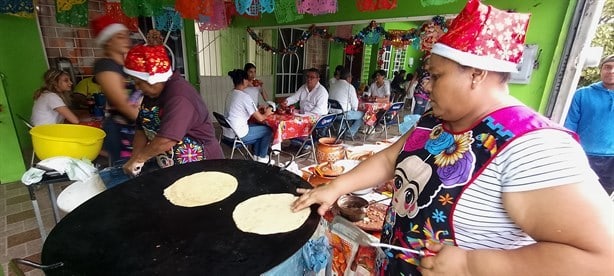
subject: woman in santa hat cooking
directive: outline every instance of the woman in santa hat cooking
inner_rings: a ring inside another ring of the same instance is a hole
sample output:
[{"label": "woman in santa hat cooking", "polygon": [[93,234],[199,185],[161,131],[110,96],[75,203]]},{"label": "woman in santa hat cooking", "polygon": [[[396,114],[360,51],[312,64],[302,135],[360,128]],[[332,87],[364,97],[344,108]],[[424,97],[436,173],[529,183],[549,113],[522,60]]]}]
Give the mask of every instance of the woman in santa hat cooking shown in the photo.
[{"label": "woman in santa hat cooking", "polygon": [[128,52],[123,70],[134,79],[135,85],[143,92],[144,97],[137,120],[137,128],[134,139],[132,156],[124,166],[124,171],[131,175],[137,175],[145,162],[153,158],[161,168],[208,159],[220,159],[224,158],[221,147],[215,137],[215,133],[207,107],[194,87],[177,72],[172,72],[172,65],[165,49],[162,45],[162,38],[158,31],[153,31],[148,34],[148,44],[136,46]]},{"label": "woman in santa hat cooking", "polygon": [[449,30],[433,47],[429,67],[431,78],[427,85],[432,108],[424,113],[417,125],[397,142],[326,185],[312,190],[298,189],[303,194],[294,204],[295,211],[313,204],[321,204],[319,211],[321,215],[343,194],[373,186],[394,177],[394,193],[383,229],[381,242],[418,250],[425,254],[406,253],[395,249],[386,249],[380,267],[382,274],[393,275],[613,275],[614,243],[613,205],[598,181],[573,133],[556,125],[510,96],[507,81],[522,56],[529,15],[502,11],[474,0],[469,0],[465,8],[450,25]]}]

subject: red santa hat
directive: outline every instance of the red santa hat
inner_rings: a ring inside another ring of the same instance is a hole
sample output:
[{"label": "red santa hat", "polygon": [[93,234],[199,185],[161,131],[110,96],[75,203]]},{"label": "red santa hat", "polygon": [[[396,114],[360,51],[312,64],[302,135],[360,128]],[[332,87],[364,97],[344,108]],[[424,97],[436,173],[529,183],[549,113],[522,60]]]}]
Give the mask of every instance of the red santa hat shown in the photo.
[{"label": "red santa hat", "polygon": [[503,11],[490,6],[483,5],[479,0],[468,0],[466,6],[452,22],[447,33],[439,39],[432,49],[432,53],[448,58],[462,65],[497,72],[518,72],[517,66],[521,59],[524,48],[525,36],[531,14],[516,13]]},{"label": "red santa hat", "polygon": [[130,75],[146,81],[150,84],[153,84],[167,81],[172,74],[172,65],[164,47],[159,40],[159,32],[153,35],[154,39],[151,39],[153,32],[149,32],[148,37],[149,45],[139,45],[131,49],[127,54],[124,64],[124,72]]},{"label": "red santa hat", "polygon": [[122,31],[128,30],[128,28],[124,25],[112,17],[108,15],[103,15],[91,21],[91,27],[94,33],[96,44],[101,47],[105,43],[116,34]]}]

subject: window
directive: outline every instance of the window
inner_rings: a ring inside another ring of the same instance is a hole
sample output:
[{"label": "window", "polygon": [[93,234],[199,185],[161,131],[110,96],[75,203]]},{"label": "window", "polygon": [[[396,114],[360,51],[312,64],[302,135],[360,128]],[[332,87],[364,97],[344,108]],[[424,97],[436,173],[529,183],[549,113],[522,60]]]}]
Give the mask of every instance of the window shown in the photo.
[{"label": "window", "polygon": [[383,47],[382,62],[383,60],[382,66],[380,69],[384,70],[386,73],[386,75],[389,75],[390,69],[390,65],[392,46],[390,45]]},{"label": "window", "polygon": [[[276,95],[284,95],[293,93],[304,83],[303,78],[302,69],[304,68],[305,54],[305,49],[302,47],[297,47],[296,53],[280,54],[276,54],[276,73],[275,77],[276,89]],[[300,38],[304,31],[299,29],[283,28],[285,29],[278,29],[278,37],[277,48],[281,49],[285,49],[292,43]]]},{"label": "window", "polygon": [[402,47],[404,48],[395,48],[395,55],[393,67],[393,72],[397,72],[404,69],[404,67],[406,56],[406,47]]}]

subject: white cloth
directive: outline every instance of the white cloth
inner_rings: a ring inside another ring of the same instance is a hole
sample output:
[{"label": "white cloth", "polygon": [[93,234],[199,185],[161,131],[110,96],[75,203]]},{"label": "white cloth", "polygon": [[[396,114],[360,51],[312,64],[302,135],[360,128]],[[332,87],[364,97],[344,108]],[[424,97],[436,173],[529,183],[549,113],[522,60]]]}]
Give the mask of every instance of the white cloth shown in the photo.
[{"label": "white cloth", "polygon": [[[54,170],[62,174],[66,174],[70,180],[83,181],[89,178],[93,175],[97,173],[97,169],[92,165],[90,161],[85,159],[84,160],[68,157],[61,156],[57,157],[53,157],[42,160],[37,164],[42,168],[46,168]],[[37,168],[31,168],[22,175],[22,182],[27,185],[40,182],[45,171]]]},{"label": "white cloth", "polygon": [[[337,100],[341,105],[344,111],[354,110],[354,111],[358,110],[358,100],[355,87],[345,80],[340,80],[330,87],[329,99]],[[341,112],[343,111],[333,110],[336,112]]]},{"label": "white cloth", "polygon": [[328,82],[329,87],[332,87],[338,80],[338,79],[334,77],[329,79],[329,84]]},{"label": "white cloth", "polygon": [[378,87],[376,82],[372,83],[369,88],[368,93],[370,96],[379,97],[389,97],[391,93],[390,85],[390,81],[388,80],[384,80],[384,82],[382,86]]},{"label": "white cloth", "polygon": [[302,85],[296,92],[296,93],[286,99],[288,105],[291,105],[297,102],[300,102],[300,109],[302,113],[309,114],[314,114],[319,116],[323,115],[328,114],[328,92],[325,87],[319,83],[310,91],[308,90],[306,84]]},{"label": "white cloth", "polygon": [[261,89],[260,87],[249,86],[251,87],[246,87],[243,91],[249,95],[252,99],[253,103],[257,106],[256,107],[259,105],[260,101],[259,102]]},{"label": "white cloth", "polygon": [[34,126],[50,124],[54,124],[63,123],[65,118],[61,115],[55,110],[56,108],[66,106],[66,105],[59,95],[53,92],[45,91],[47,92],[42,93],[40,97],[34,101],[32,112],[31,122]]},{"label": "white cloth", "polygon": [[[248,122],[249,118],[257,111],[256,107],[251,97],[243,91],[234,89],[228,96],[227,95],[224,114],[232,128],[236,131],[237,136],[242,137],[248,134],[249,129]],[[230,138],[234,138],[234,135],[231,129],[223,128],[223,136]]]}]

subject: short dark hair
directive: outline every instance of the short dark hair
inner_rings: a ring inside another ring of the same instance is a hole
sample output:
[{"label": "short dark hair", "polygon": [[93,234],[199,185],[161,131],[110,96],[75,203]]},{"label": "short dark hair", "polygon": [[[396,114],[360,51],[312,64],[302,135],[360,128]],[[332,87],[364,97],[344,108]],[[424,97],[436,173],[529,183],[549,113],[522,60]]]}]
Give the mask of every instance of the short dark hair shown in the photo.
[{"label": "short dark hair", "polygon": [[381,70],[376,70],[374,73],[374,78],[376,75],[380,75],[386,77],[387,75],[385,70],[379,69]]},{"label": "short dark hair", "polygon": [[240,69],[236,69],[228,72],[228,76],[230,76],[232,80],[234,85],[242,84],[243,82],[243,80],[247,79],[247,75],[246,71]]},{"label": "short dark hair", "polygon": [[320,77],[320,73],[318,69],[313,67],[305,70],[304,69],[304,74],[306,75],[311,72],[311,73],[315,73],[318,78]]},{"label": "short dark hair", "polygon": [[256,66],[252,63],[247,63],[244,65],[244,69],[242,69],[246,72],[253,68],[256,69]]},{"label": "short dark hair", "polygon": [[335,67],[335,74],[339,74],[343,71],[342,70],[346,69],[343,67],[345,66],[339,65]]},{"label": "short dark hair", "polygon": [[339,74],[339,78],[342,79],[346,80],[350,77],[352,77],[352,75],[350,71],[346,69],[342,69],[344,70],[341,70]]}]

